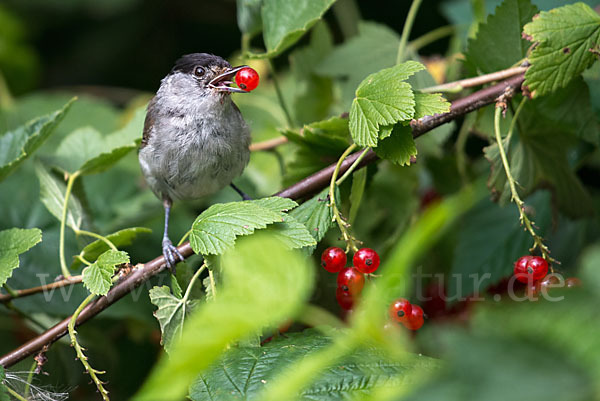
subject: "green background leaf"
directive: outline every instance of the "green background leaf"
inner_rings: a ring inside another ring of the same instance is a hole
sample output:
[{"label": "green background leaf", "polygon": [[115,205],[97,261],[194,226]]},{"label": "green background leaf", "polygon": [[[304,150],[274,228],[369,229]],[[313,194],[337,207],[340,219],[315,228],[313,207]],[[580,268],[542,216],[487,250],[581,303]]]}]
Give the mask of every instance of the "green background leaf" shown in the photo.
[{"label": "green background leaf", "polygon": [[273,0],[263,0],[262,16],[263,26],[263,36],[267,51],[262,57],[273,57],[279,54],[297,42],[323,15],[336,0],[299,0],[292,2]]},{"label": "green background leaf", "polygon": [[42,240],[42,231],[37,228],[27,229],[14,228],[6,230],[0,231],[0,287],[11,277],[13,270],[19,267],[19,255],[25,252],[34,246]]},{"label": "green background leaf", "polygon": [[168,360],[164,359],[159,362],[156,369],[134,399],[139,400],[151,399],[178,400],[185,394],[189,385],[199,372],[207,368],[221,353],[226,347],[236,341],[244,339],[265,327],[273,327],[285,320],[293,317],[307,298],[312,285],[313,270],[306,260],[297,253],[288,250],[276,240],[263,233],[254,235],[240,240],[235,249],[226,254],[223,259],[223,282],[213,302],[202,304],[186,323],[181,340],[173,347]]},{"label": "green background leaf", "polygon": [[466,55],[468,61],[473,64],[483,73],[489,73],[508,68],[525,57],[531,43],[522,38],[523,26],[531,20],[538,10],[529,0],[505,0],[496,9],[494,14],[488,16],[487,21],[479,26],[476,37],[468,40],[468,49]]},{"label": "green background leaf", "polygon": [[0,181],[17,168],[21,163],[41,146],[48,138],[63,118],[71,106],[73,100],[70,100],[63,108],[45,116],[40,117],[13,131],[7,132],[0,136]]}]

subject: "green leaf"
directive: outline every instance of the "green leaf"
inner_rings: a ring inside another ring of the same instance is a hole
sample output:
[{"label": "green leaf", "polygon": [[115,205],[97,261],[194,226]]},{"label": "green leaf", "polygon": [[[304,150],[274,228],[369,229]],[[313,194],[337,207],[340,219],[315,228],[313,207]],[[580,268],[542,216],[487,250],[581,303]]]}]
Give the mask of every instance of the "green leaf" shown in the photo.
[{"label": "green leaf", "polygon": [[432,116],[436,114],[440,114],[445,113],[450,111],[450,104],[441,94],[437,93],[428,94],[424,93],[415,93],[415,111],[414,118],[419,119],[425,116]]},{"label": "green leaf", "polygon": [[217,255],[222,253],[233,246],[237,236],[252,234],[255,229],[260,229],[276,222],[283,222],[283,216],[281,212],[291,209],[297,204],[289,199],[277,197],[270,197],[256,200],[218,204],[212,206],[198,216],[192,226],[190,237],[190,243],[195,253],[203,255]]},{"label": "green leaf", "polygon": [[277,0],[263,0],[264,2],[262,10],[263,34],[267,52],[256,56],[272,58],[276,56],[297,42],[315,23],[321,19],[323,15],[336,0],[298,0],[293,2],[289,2]]},{"label": "green leaf", "polygon": [[11,276],[13,270],[19,267],[19,255],[27,251],[42,240],[42,233],[40,229],[36,228],[27,229],[14,228],[0,231],[0,286],[4,285]]},{"label": "green leaf", "polygon": [[468,40],[467,60],[473,64],[483,73],[489,73],[508,68],[524,58],[530,45],[528,41],[522,38],[523,26],[532,19],[539,10],[528,0],[504,0],[493,15],[489,15],[486,22],[479,25],[476,37]]},{"label": "green leaf", "polygon": [[90,127],[86,127],[78,129],[65,138],[59,146],[53,159],[57,167],[68,173],[79,171],[83,174],[95,174],[105,171],[131,151],[137,149],[143,125],[145,110],[141,108],[136,111],[133,118],[124,128],[106,136]]},{"label": "green leaf", "polygon": [[314,239],[318,242],[324,237],[327,232],[333,225],[333,214],[331,208],[329,205],[329,198],[328,194],[329,188],[326,188],[312,198],[302,204],[291,212],[290,216],[294,218],[306,227]]},{"label": "green leaf", "polygon": [[[35,171],[40,183],[40,197],[42,202],[50,212],[53,215],[60,221],[62,217],[64,201],[64,197],[66,190],[66,184],[54,176],[42,163],[36,162]],[[84,218],[84,213],[83,208],[80,202],[77,198],[74,193],[70,194],[67,210],[66,224],[75,230],[81,228]]]},{"label": "green leaf", "polygon": [[74,99],[63,106],[63,108],[45,116],[36,119],[12,131],[5,133],[0,136],[0,181],[16,169],[21,163],[41,146],[52,133],[56,127],[62,120],[74,101]]},{"label": "green leaf", "polygon": [[[521,256],[526,254],[533,243],[533,239],[520,225],[518,210],[514,204],[509,204],[501,207],[486,199],[479,204],[462,218],[452,265],[452,279],[448,284],[448,297],[453,301],[464,299],[478,289],[480,294],[490,285],[495,284],[512,273],[514,262]],[[533,197],[526,199],[526,203],[540,234],[543,235],[551,220],[548,193],[540,193]]]},{"label": "green leaf", "polygon": [[258,33],[262,30],[261,8],[262,6],[263,0],[237,0],[237,18],[238,26],[241,32],[249,36],[252,36]]},{"label": "green leaf", "polygon": [[284,222],[278,222],[266,228],[266,230],[288,247],[293,249],[316,246],[317,242],[316,241],[308,230],[306,226],[290,216],[282,213]]},{"label": "green leaf", "polygon": [[532,41],[539,42],[529,57],[530,67],[526,72],[524,85],[528,86],[534,97],[546,94],[565,86],[573,79],[594,63],[597,57],[591,50],[600,48],[600,16],[592,9],[583,3],[576,3],[540,13],[538,17],[524,27],[524,33],[530,36]]},{"label": "green leaf", "polygon": [[[121,230],[106,236],[106,238],[114,244],[118,248],[125,246],[131,245],[134,239],[140,234],[148,234],[152,232],[152,229],[141,227],[133,227]],[[95,241],[85,246],[82,250],[82,257],[89,261],[94,261],[103,253],[109,249],[109,247],[103,240],[95,240]],[[70,267],[72,269],[78,269],[83,263],[77,259],[74,260]]]},{"label": "green leaf", "polygon": [[280,243],[266,234],[258,234],[244,239],[231,251],[223,256],[223,282],[214,301],[200,305],[194,314],[187,320],[180,340],[175,343],[170,352],[170,358],[162,358],[134,400],[180,400],[187,391],[188,387],[201,371],[205,370],[229,346],[237,341],[250,337],[265,327],[275,327],[283,321],[294,317],[309,296],[313,280],[313,269],[299,253],[288,250]]},{"label": "green leaf", "polygon": [[130,262],[129,255],[123,251],[116,251],[111,249],[101,254],[93,264],[83,269],[83,285],[92,293],[98,295],[106,295],[108,292],[112,284],[112,277],[115,271],[115,266]]},{"label": "green leaf", "polygon": [[370,146],[375,148],[378,144],[379,130],[381,126],[396,124],[398,122],[410,120],[415,114],[415,99],[410,85],[403,81],[416,72],[425,68],[422,64],[412,61],[408,61],[394,67],[369,75],[359,86],[356,91],[356,96],[351,106],[349,127],[352,137],[356,144],[362,147]]},{"label": "green leaf", "polygon": [[183,332],[183,325],[185,320],[197,304],[196,300],[187,300],[184,302],[181,296],[176,296],[171,293],[168,286],[163,286],[159,287],[155,286],[149,292],[151,302],[159,308],[153,313],[160,325],[162,335],[161,342],[166,352],[170,352],[174,343],[180,340]]},{"label": "green leaf", "polygon": [[405,126],[401,124],[394,125],[391,135],[380,141],[379,145],[374,149],[376,153],[380,158],[385,159],[402,166],[405,165],[410,165],[411,156],[416,156],[417,150],[412,134],[411,126]]},{"label": "green leaf", "polygon": [[[206,372],[197,377],[191,387],[189,396],[193,401],[250,400],[258,398],[262,389],[282,370],[294,366],[300,360],[311,354],[322,350],[331,344],[331,339],[311,329],[298,333],[291,333],[279,340],[272,341],[261,347],[237,347],[230,350]],[[392,359],[380,350],[372,347],[364,347],[353,352],[323,372],[315,382],[301,392],[297,399],[303,401],[316,400],[323,401],[349,399],[358,394],[371,394],[376,388],[398,386],[403,383],[402,378],[415,369],[423,368],[434,369],[438,363],[431,358],[407,355],[406,360],[400,362]]]},{"label": "green leaf", "polygon": [[369,75],[382,69],[391,67],[396,64],[396,56],[400,39],[397,33],[386,25],[369,22],[360,22],[358,28],[358,34],[338,46],[317,65],[316,72],[320,75],[331,77],[340,78],[340,82],[342,94],[342,106],[345,110],[350,107],[356,89],[363,79]]}]

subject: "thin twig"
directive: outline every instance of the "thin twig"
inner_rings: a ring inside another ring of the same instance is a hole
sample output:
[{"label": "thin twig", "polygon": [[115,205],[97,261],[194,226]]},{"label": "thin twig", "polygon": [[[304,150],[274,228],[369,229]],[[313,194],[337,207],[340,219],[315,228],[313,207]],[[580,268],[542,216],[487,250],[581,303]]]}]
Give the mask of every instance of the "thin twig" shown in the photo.
[{"label": "thin twig", "polygon": [[24,289],[18,290],[14,290],[14,295],[8,294],[0,294],[0,303],[4,303],[8,302],[13,299],[18,298],[24,297],[36,294],[42,292],[44,292],[74,284],[82,283],[82,278],[81,274],[76,276],[71,276],[62,280],[58,281],[52,283],[31,288]]},{"label": "thin twig", "polygon": [[288,142],[288,138],[284,136],[280,136],[272,139],[266,140],[261,142],[253,143],[249,146],[250,151],[261,151],[270,150]]},{"label": "thin twig", "polygon": [[[523,74],[474,93],[466,97],[453,102],[450,112],[433,116],[429,116],[411,122],[413,137],[418,137],[447,122],[474,110],[494,103],[496,98],[505,92],[508,87],[518,91],[524,79]],[[126,295],[147,280],[156,275],[165,269],[165,258],[161,255],[143,265],[136,266],[129,275],[125,277],[111,289],[106,296],[100,297],[83,309],[77,320],[77,325],[83,324]],[[66,332],[70,317],[65,319],[43,333],[4,355],[0,359],[0,364],[6,368],[10,367],[64,336]],[[327,167],[280,192],[275,195],[297,200],[305,198],[327,186],[330,181],[336,164]],[[340,166],[339,172],[343,174],[364,151],[361,150],[347,157]],[[179,252],[186,258],[194,254],[188,241],[187,242],[178,247]],[[375,153],[371,150],[365,154],[359,168],[377,160]]]},{"label": "thin twig", "polygon": [[505,79],[524,73],[528,68],[519,66],[496,72],[475,77],[439,85],[418,90],[423,93],[446,92],[454,93],[462,91],[463,89],[481,85]]}]

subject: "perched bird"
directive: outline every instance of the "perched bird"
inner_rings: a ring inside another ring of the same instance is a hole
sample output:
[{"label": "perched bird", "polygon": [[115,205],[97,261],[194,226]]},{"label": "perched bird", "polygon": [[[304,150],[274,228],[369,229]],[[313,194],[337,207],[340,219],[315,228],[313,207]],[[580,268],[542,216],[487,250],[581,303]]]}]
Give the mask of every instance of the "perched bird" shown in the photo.
[{"label": "perched bird", "polygon": [[231,85],[236,72],[248,66],[232,67],[227,61],[215,55],[203,53],[187,54],[177,60],[172,70],[162,81],[159,89],[148,105],[143,132],[143,137],[138,155],[141,169],[147,183],[154,193],[163,203],[165,214],[164,234],[162,242],[162,250],[168,269],[173,269],[178,260],[184,259],[168,237],[169,214],[173,201],[195,199],[212,194],[229,185],[246,198],[242,192],[232,184],[232,180],[241,174],[249,160],[250,131],[238,108],[231,99],[231,92],[247,92]]}]

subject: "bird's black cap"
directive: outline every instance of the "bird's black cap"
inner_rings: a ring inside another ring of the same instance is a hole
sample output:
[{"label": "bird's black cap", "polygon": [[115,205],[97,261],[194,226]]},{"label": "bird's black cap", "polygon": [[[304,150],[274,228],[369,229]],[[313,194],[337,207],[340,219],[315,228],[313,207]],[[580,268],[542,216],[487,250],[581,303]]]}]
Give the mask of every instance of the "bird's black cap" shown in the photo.
[{"label": "bird's black cap", "polygon": [[202,67],[214,66],[214,65],[226,68],[231,66],[227,61],[220,57],[212,54],[204,53],[191,53],[183,56],[177,60],[171,72],[172,73],[177,71],[185,73],[193,73],[195,66],[204,66]]}]

